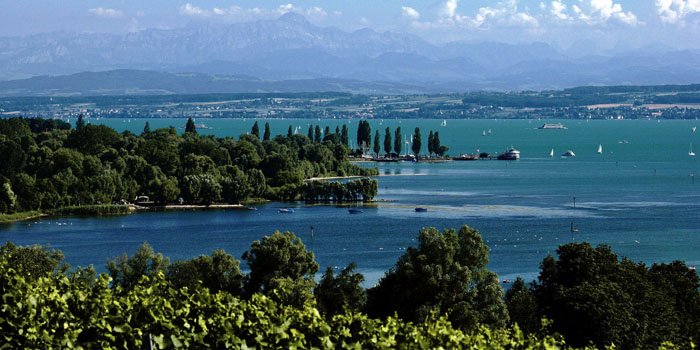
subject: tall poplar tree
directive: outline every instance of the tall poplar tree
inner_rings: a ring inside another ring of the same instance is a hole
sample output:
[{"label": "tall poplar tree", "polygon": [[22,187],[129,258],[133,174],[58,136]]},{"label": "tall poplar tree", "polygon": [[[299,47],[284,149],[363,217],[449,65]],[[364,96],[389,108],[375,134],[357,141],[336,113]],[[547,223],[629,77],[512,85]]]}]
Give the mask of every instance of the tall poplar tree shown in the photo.
[{"label": "tall poplar tree", "polygon": [[412,147],[412,152],[413,150],[415,156],[419,156],[418,155],[421,149],[421,135],[420,130],[417,126],[414,131],[413,138],[412,137],[413,142]]},{"label": "tall poplar tree", "polygon": [[321,129],[319,125],[317,125],[315,126],[314,137],[314,142],[316,143],[320,143],[321,141]]},{"label": "tall poplar tree", "polygon": [[192,118],[188,118],[185,129],[185,133],[197,133],[196,128],[196,127]]},{"label": "tall poplar tree", "polygon": [[380,140],[380,135],[378,130],[377,130],[374,137],[374,152],[378,157],[378,153],[381,151]]},{"label": "tall poplar tree", "polygon": [[344,145],[348,146],[349,142],[348,129],[346,125],[345,124],[342,126],[341,133],[341,141]]},{"label": "tall poplar tree", "polygon": [[388,156],[391,152],[392,148],[392,144],[390,128],[388,126],[385,130],[384,143],[384,149]]},{"label": "tall poplar tree", "polygon": [[253,126],[251,132],[252,135],[254,135],[259,138],[260,137],[259,133],[259,129],[258,122],[256,121]]},{"label": "tall poplar tree", "polygon": [[394,145],[394,152],[398,155],[400,155],[402,150],[402,141],[401,132],[401,128],[402,127],[398,126],[395,132]]},{"label": "tall poplar tree", "polygon": [[434,135],[432,130],[431,130],[428,137],[427,147],[428,149],[429,155],[432,156],[432,155],[435,151],[433,145],[434,147]]},{"label": "tall poplar tree", "polygon": [[269,123],[266,122],[265,125],[265,129],[263,139],[265,141],[270,140],[271,133]]}]

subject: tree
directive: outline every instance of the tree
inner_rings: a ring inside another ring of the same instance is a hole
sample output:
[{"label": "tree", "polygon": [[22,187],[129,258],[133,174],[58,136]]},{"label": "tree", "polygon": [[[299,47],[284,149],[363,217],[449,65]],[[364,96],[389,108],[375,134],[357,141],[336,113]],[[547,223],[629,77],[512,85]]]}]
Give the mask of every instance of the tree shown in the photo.
[{"label": "tree", "polygon": [[310,141],[311,139],[312,143],[314,139],[314,130],[313,125],[309,125],[308,133],[307,135]]},{"label": "tree", "polygon": [[447,313],[452,324],[459,328],[467,330],[474,329],[479,323],[499,327],[504,326],[508,320],[507,310],[503,301],[503,292],[494,273],[486,269],[489,250],[484,244],[478,231],[465,225],[457,233],[454,229],[446,230],[441,233],[436,228],[425,228],[421,230],[418,239],[418,248],[409,247],[392,269],[388,271],[375,288],[368,290],[367,312],[370,316],[379,317],[389,316],[396,312],[403,320],[416,321],[423,320],[433,312]]},{"label": "tree", "polygon": [[433,152],[437,155],[442,156],[449,148],[440,144],[439,133],[437,130],[433,136],[432,144],[433,142]]},{"label": "tree", "polygon": [[400,126],[395,130],[394,143],[394,152],[398,155],[400,155],[402,150],[402,141],[401,128]]},{"label": "tree", "polygon": [[288,129],[287,136],[289,138],[291,138],[293,134],[293,132],[292,125],[290,125]]},{"label": "tree", "polygon": [[83,117],[83,114],[79,114],[78,118],[76,122],[76,129],[80,129],[84,127],[86,124]]},{"label": "tree", "polygon": [[387,155],[389,155],[391,152],[392,148],[392,144],[390,128],[388,126],[385,130],[384,143],[384,149]]},{"label": "tree", "polygon": [[224,250],[214,250],[210,256],[204,255],[185,261],[177,261],[168,267],[166,277],[176,289],[186,287],[193,289],[201,285],[203,287],[208,288],[211,293],[215,293],[219,291],[225,291],[234,295],[240,295],[242,290],[243,275],[240,270],[240,262],[231,255],[226,254]]},{"label": "tree", "polygon": [[9,265],[30,281],[34,281],[38,278],[67,271],[70,266],[63,262],[64,256],[62,252],[53,249],[49,250],[49,245],[43,247],[38,245],[28,246],[17,246],[10,242],[6,242],[0,249],[0,259],[8,261]]},{"label": "tree", "polygon": [[356,263],[352,262],[346,267],[335,277],[333,267],[328,266],[319,283],[314,290],[314,293],[319,311],[326,316],[327,319],[331,319],[335,315],[341,314],[345,312],[357,312],[363,307],[366,300],[366,293],[361,284],[364,280],[364,275],[353,271],[358,267]]},{"label": "tree", "polygon": [[196,134],[197,132],[195,124],[192,118],[188,118],[185,129],[185,133],[191,133]]},{"label": "tree", "polygon": [[428,149],[429,155],[431,155],[435,152],[434,147],[434,135],[432,130],[431,130],[428,137],[427,147]]},{"label": "tree", "polygon": [[13,191],[11,187],[10,183],[6,182],[0,186],[0,214],[11,212],[15,208],[17,201],[17,196]]},{"label": "tree", "polygon": [[275,280],[287,278],[292,280],[305,279],[313,282],[313,277],[320,267],[314,258],[314,254],[306,249],[300,238],[296,237],[292,232],[285,232],[275,231],[272,235],[263,237],[262,241],[253,241],[250,250],[245,252],[242,257],[247,263],[250,269],[250,273],[245,282],[246,295],[250,296],[254,293],[261,292],[267,294],[272,292]]},{"label": "tree", "polygon": [[267,121],[265,124],[265,129],[263,139],[265,141],[270,140],[271,133],[269,124]]},{"label": "tree", "polygon": [[344,123],[341,130],[341,142],[346,146],[348,146],[349,143],[348,130],[347,126]]},{"label": "tree", "polygon": [[369,149],[370,149],[371,145],[371,127],[368,121],[364,120],[361,120],[358,125],[357,138],[357,144],[360,149],[364,152]]},{"label": "tree", "polygon": [[147,134],[151,132],[150,126],[148,121],[147,121],[144,127],[142,135],[143,134]]},{"label": "tree", "polygon": [[525,333],[533,333],[537,331],[541,328],[540,320],[537,311],[537,304],[533,291],[527,286],[522,278],[518,277],[514,282],[510,289],[506,290],[505,299],[511,325],[517,324]]},{"label": "tree", "polygon": [[326,126],[324,132],[324,136],[326,136],[330,134],[330,127],[328,126]]},{"label": "tree", "polygon": [[375,133],[374,140],[374,152],[377,156],[381,149],[380,142],[380,137],[378,129]]},{"label": "tree", "polygon": [[256,121],[253,126],[251,130],[251,135],[253,135],[257,137],[259,139],[260,137],[259,132],[260,134],[259,129],[258,122]]},{"label": "tree", "polygon": [[412,139],[412,152],[413,150],[415,156],[418,156],[420,152],[421,148],[421,138],[420,129],[416,126]]},{"label": "tree", "polygon": [[153,249],[148,243],[144,242],[137,250],[135,254],[130,257],[125,253],[121,256],[107,263],[106,267],[112,279],[112,288],[122,287],[124,291],[129,291],[138,283],[142,276],[147,276],[152,279],[160,273],[164,273],[170,264],[169,258],[165,257],[160,253],[156,254]]},{"label": "tree", "polygon": [[320,143],[321,141],[321,129],[319,125],[317,125],[315,126],[314,135],[314,143]]}]

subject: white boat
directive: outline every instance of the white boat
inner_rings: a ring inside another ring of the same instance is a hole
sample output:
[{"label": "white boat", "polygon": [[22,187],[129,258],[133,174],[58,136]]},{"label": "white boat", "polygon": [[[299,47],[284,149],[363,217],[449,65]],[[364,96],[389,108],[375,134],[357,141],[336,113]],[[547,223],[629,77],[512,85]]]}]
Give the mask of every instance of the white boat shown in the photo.
[{"label": "white boat", "polygon": [[567,129],[567,127],[563,126],[561,123],[551,124],[546,123],[541,126],[537,128],[540,129]]},{"label": "white boat", "polygon": [[482,131],[482,136],[486,136],[486,131],[484,131],[486,130]]},{"label": "white boat", "polygon": [[696,126],[693,126],[692,129],[693,132],[696,132]]},{"label": "white boat", "polygon": [[489,128],[487,133],[490,134],[492,133],[491,128],[490,130]]},{"label": "white boat", "polygon": [[279,208],[278,213],[294,213],[294,210],[292,209],[280,209]]},{"label": "white boat", "polygon": [[598,154],[602,154],[603,152],[602,148],[602,144],[599,144],[599,146],[597,152]]},{"label": "white boat", "polygon": [[554,150],[552,147],[552,151],[551,149],[549,156],[552,157],[554,156]]},{"label": "white boat", "polygon": [[443,120],[441,124],[441,126],[445,127],[447,124],[446,120]]},{"label": "white boat", "polygon": [[690,155],[688,156],[695,156],[695,154],[692,149],[692,142],[690,145],[690,149],[688,154]]},{"label": "white boat", "polygon": [[575,153],[571,150],[568,150],[568,151],[561,155],[561,157],[565,158],[568,157],[575,157]]},{"label": "white boat", "polygon": [[497,159],[502,160],[518,160],[520,157],[520,151],[516,149],[512,148],[510,148],[497,157]]}]

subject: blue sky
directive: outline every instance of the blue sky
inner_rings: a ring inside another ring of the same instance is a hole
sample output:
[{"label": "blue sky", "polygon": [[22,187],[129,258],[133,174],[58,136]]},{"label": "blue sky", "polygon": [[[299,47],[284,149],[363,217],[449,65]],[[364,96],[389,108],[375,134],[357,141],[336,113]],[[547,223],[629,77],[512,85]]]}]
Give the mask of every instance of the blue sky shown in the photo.
[{"label": "blue sky", "polygon": [[223,24],[275,18],[286,12],[296,12],[304,15],[313,23],[320,26],[334,26],[349,31],[363,28],[416,34],[431,42],[446,42],[454,40],[493,41],[518,43],[538,41],[552,43],[564,48],[579,40],[590,40],[605,48],[633,48],[659,44],[676,49],[700,47],[700,0],[560,0],[554,1],[520,0],[491,1],[461,0],[422,1],[412,0],[338,0],[316,1],[306,0],[286,1],[210,0],[113,0],[109,1],[91,0],[0,0],[0,36],[17,36],[55,31],[124,33],[153,28],[173,28],[204,23]]}]

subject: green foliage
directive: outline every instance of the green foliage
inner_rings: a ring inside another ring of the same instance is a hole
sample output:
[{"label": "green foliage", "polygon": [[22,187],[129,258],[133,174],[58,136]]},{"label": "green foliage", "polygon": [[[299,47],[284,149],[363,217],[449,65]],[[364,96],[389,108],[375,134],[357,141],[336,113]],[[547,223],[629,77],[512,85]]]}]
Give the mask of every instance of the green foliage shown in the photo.
[{"label": "green foliage", "polygon": [[34,281],[43,276],[53,275],[67,270],[70,266],[63,263],[63,252],[51,249],[50,251],[48,245],[44,247],[37,245],[23,247],[17,246],[10,242],[6,242],[0,249],[0,259],[7,262],[16,272],[24,276],[28,281]]},{"label": "green foliage", "polygon": [[149,244],[144,242],[138,249],[134,255],[130,257],[125,253],[121,256],[109,261],[106,266],[112,279],[112,288],[122,288],[122,290],[129,290],[135,287],[144,275],[153,278],[160,274],[165,272],[170,264],[169,258],[163,257],[161,253],[156,254],[153,249]]},{"label": "green foliage", "polygon": [[510,288],[506,291],[505,300],[510,320],[511,326],[516,324],[526,333],[533,333],[537,331],[541,328],[540,320],[538,316],[538,308],[534,293],[525,283],[523,279],[518,277]]},{"label": "green foliage", "polygon": [[321,141],[321,129],[319,125],[316,125],[314,131],[314,143],[320,143]]},{"label": "green foliage", "polygon": [[355,313],[360,311],[366,301],[366,293],[361,284],[364,280],[363,274],[354,272],[357,266],[353,261],[336,276],[334,276],[334,272],[332,267],[328,266],[319,283],[314,290],[314,295],[316,299],[318,310],[328,319],[332,319],[333,316],[343,314],[347,312]]},{"label": "green foliage", "polygon": [[394,152],[398,155],[400,155],[402,151],[403,142],[403,138],[401,134],[401,128],[400,126],[396,128],[394,138]]},{"label": "green foliage", "polygon": [[269,123],[266,122],[265,125],[265,129],[264,133],[263,140],[266,141],[270,140],[271,133]]},{"label": "green foliage", "polygon": [[96,216],[124,215],[133,213],[129,205],[114,205],[106,204],[104,205],[96,205],[74,206],[68,206],[57,209],[51,211],[52,214],[59,215],[73,215]]},{"label": "green foliage", "polygon": [[203,255],[193,259],[182,261],[176,261],[167,268],[166,277],[171,283],[174,288],[179,289],[183,287],[187,287],[192,290],[200,286],[208,288],[211,293],[215,293],[219,291],[225,291],[233,295],[241,295],[242,289],[243,275],[240,270],[240,262],[223,250],[214,250],[210,256]]},{"label": "green foliage", "polygon": [[29,211],[25,212],[18,212],[10,214],[0,214],[0,224],[5,223],[23,220],[43,215],[42,214],[42,213],[38,211]]},{"label": "green foliage", "polygon": [[313,277],[319,268],[312,252],[307,251],[302,241],[291,232],[285,232],[275,231],[272,235],[263,237],[262,241],[253,241],[250,250],[245,252],[242,257],[247,263],[251,271],[247,278],[245,287],[247,296],[259,292],[270,294],[274,288],[275,284],[280,282],[275,280],[288,278],[294,281],[302,278],[313,282]]},{"label": "green foliage", "polygon": [[414,131],[414,133],[412,137],[412,150],[415,156],[418,156],[420,152],[421,148],[421,135],[420,130],[417,126]]},{"label": "green foliage", "polygon": [[341,143],[346,146],[348,146],[349,142],[348,130],[347,125],[343,124],[341,131]]},{"label": "green foliage", "polygon": [[367,311],[370,316],[385,317],[397,312],[402,319],[416,321],[424,320],[432,312],[447,313],[449,318],[458,328],[468,330],[474,329],[478,324],[486,324],[498,327],[504,326],[508,320],[507,310],[503,301],[503,292],[494,273],[486,269],[489,249],[484,244],[478,231],[465,225],[457,233],[454,229],[446,230],[441,233],[436,228],[425,228],[421,230],[418,239],[419,244],[418,248],[409,247],[396,264],[379,282],[377,286],[368,291],[368,300]]},{"label": "green foliage", "polygon": [[357,142],[358,148],[363,150],[363,152],[370,149],[371,145],[371,127],[368,121],[362,119],[359,123],[357,133]]},{"label": "green foliage", "polygon": [[374,152],[377,156],[381,149],[380,138],[379,131],[378,129],[375,133],[374,140],[374,145],[373,150]]},{"label": "green foliage", "polygon": [[429,154],[430,155],[435,152],[434,147],[434,135],[432,130],[431,130],[428,137],[427,146]]},{"label": "green foliage", "polygon": [[185,133],[191,133],[195,134],[197,133],[195,124],[192,118],[188,118],[185,128]]},{"label": "green foliage", "polygon": [[16,204],[17,200],[17,196],[12,190],[10,183],[3,183],[0,189],[0,215],[8,212],[14,208]]},{"label": "green foliage", "polygon": [[378,190],[378,181],[370,179],[360,179],[346,182],[330,181],[313,181],[305,182],[300,188],[300,195],[303,200],[313,202],[328,202],[332,201],[339,202],[371,201],[376,195]]},{"label": "green foliage", "polygon": [[260,135],[259,128],[257,120],[252,127],[251,131],[251,135],[253,135],[257,138],[259,139]]},{"label": "green foliage", "polygon": [[665,341],[688,345],[687,338],[700,339],[698,324],[700,308],[700,278],[682,262],[652,266],[649,270],[643,263],[634,263],[626,259],[619,260],[608,246],[591,247],[588,243],[571,243],[558,247],[559,260],[550,256],[543,260],[538,283],[534,289],[538,307],[546,317],[553,321],[553,330],[562,333],[571,344],[582,345],[591,342],[601,347],[613,344],[622,349],[655,349]]}]

